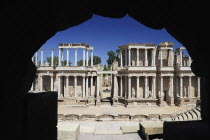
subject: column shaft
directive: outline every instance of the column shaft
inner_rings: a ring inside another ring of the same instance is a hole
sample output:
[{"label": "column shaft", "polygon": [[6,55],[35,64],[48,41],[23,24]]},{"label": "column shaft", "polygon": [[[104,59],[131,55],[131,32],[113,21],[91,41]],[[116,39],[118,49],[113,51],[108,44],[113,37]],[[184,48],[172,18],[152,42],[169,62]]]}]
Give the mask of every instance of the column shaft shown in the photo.
[{"label": "column shaft", "polygon": [[163,62],[162,55],[162,50],[160,48],[160,66],[163,66]]},{"label": "column shaft", "polygon": [[125,50],[125,66],[127,66],[128,59],[127,54],[128,56],[127,51],[128,50]]},{"label": "column shaft", "polygon": [[161,75],[160,80],[160,85],[161,83],[160,88],[160,95],[162,98],[163,92],[163,77]]},{"label": "column shaft", "polygon": [[96,93],[98,98],[99,96],[100,98],[100,93],[99,95],[100,91],[100,77],[99,76],[101,75],[98,75],[97,78],[97,93]]},{"label": "column shaft", "polygon": [[191,82],[191,76],[189,76],[189,88],[188,97],[192,97],[191,92],[191,85],[192,87]]},{"label": "column shaft", "polygon": [[69,49],[68,48],[66,49],[67,53],[66,58],[67,56],[66,65],[67,66],[69,66]]},{"label": "column shaft", "polygon": [[183,97],[183,77],[180,77],[180,97]]},{"label": "column shaft", "polygon": [[54,87],[53,82],[54,84],[53,77],[54,76],[51,76],[51,91],[54,91]]},{"label": "column shaft", "polygon": [[88,80],[89,80],[87,75],[86,80],[86,97],[89,97],[89,94],[88,89],[89,85]]},{"label": "column shaft", "polygon": [[35,61],[35,65],[38,66],[38,53],[36,51],[36,53],[35,56],[36,54]]},{"label": "column shaft", "polygon": [[136,89],[137,93],[136,92],[136,97],[139,98],[140,97],[139,88],[139,76],[137,76],[136,78],[137,82],[136,80],[136,87],[137,85]]},{"label": "column shaft", "polygon": [[129,47],[128,52],[128,56],[129,54],[128,59],[128,66],[131,66],[131,49]]},{"label": "column shaft", "polygon": [[86,49],[86,66],[90,65],[88,63],[88,56],[89,58],[88,53],[88,49]]},{"label": "column shaft", "polygon": [[127,76],[124,76],[124,96],[126,99],[127,95]]},{"label": "column shaft", "polygon": [[69,76],[66,76],[66,94],[63,96],[69,97]]},{"label": "column shaft", "polygon": [[93,90],[92,92],[93,86],[93,76],[91,76],[91,80],[90,91],[90,95],[93,96]]},{"label": "column shaft", "polygon": [[148,66],[148,60],[147,53],[147,49],[145,49],[145,66]]},{"label": "column shaft", "polygon": [[136,66],[139,66],[139,49],[137,47],[137,62]]},{"label": "column shaft", "polygon": [[83,66],[85,66],[85,53],[86,49],[83,49]]},{"label": "column shaft", "polygon": [[41,66],[45,65],[43,63],[43,49],[41,49]]},{"label": "column shaft", "polygon": [[75,66],[77,66],[77,48],[75,48]]},{"label": "column shaft", "polygon": [[183,64],[182,59],[183,58],[182,54],[182,50],[180,48],[180,66],[184,65]]},{"label": "column shaft", "polygon": [[93,50],[91,50],[91,66],[93,66]]},{"label": "column shaft", "polygon": [[[82,97],[85,97],[85,76],[81,77],[83,78],[83,82],[82,91]],[[84,63],[83,62],[83,64],[84,64]]]},{"label": "column shaft", "polygon": [[152,66],[155,66],[155,49],[152,49]]},{"label": "column shaft", "polygon": [[54,49],[52,49],[51,52],[51,66],[54,66]]},{"label": "column shaft", "polygon": [[40,91],[43,91],[43,76],[41,74],[40,79]]},{"label": "column shaft", "polygon": [[128,98],[131,98],[131,76],[129,76],[128,79]]},{"label": "column shaft", "polygon": [[120,76],[120,97],[123,97],[123,89],[122,80],[122,76]]},{"label": "column shaft", "polygon": [[64,66],[64,62],[63,64],[64,61],[64,58],[63,49],[61,49],[61,66]]},{"label": "column shaft", "polygon": [[114,84],[113,88],[114,92],[114,97],[118,96],[117,95],[116,89],[117,85],[117,81],[116,83],[117,79],[117,78],[115,74],[114,75]]},{"label": "column shaft", "polygon": [[174,97],[174,93],[173,80],[173,76],[169,77],[171,78],[171,97]]},{"label": "column shaft", "polygon": [[123,67],[123,61],[122,54],[122,50],[120,50],[120,66]]},{"label": "column shaft", "polygon": [[145,76],[145,98],[148,98],[148,78],[149,77]]},{"label": "column shaft", "polygon": [[77,97],[77,76],[74,76],[74,96]]},{"label": "column shaft", "polygon": [[61,49],[59,47],[59,66],[61,66]]},{"label": "column shaft", "polygon": [[153,98],[156,98],[156,77],[154,75],[153,80]]},{"label": "column shaft", "polygon": [[61,97],[61,80],[59,75],[58,78],[58,97]]}]

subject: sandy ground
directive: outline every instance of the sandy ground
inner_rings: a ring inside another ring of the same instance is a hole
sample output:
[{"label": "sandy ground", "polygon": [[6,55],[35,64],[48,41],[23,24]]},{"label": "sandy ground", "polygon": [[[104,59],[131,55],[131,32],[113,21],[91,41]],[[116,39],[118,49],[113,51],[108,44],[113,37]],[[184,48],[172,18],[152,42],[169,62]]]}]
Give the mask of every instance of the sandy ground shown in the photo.
[{"label": "sandy ground", "polygon": [[185,111],[194,107],[188,107],[182,106],[184,107],[172,106],[148,106],[136,107],[128,108],[120,106],[118,107],[107,106],[95,107],[71,107],[63,105],[59,105],[58,108],[58,114],[79,114],[77,115],[86,114],[141,114],[145,115],[152,114],[171,114],[176,112]]}]

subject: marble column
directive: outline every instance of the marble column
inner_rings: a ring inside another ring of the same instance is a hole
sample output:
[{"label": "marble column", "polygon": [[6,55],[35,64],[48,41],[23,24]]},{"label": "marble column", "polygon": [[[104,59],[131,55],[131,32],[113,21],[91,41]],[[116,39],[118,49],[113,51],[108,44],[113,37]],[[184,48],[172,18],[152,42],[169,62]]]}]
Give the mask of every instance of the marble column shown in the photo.
[{"label": "marble column", "polygon": [[160,76],[160,97],[162,97],[163,93],[163,76]]},{"label": "marble column", "polygon": [[189,59],[188,62],[189,60],[188,64],[189,62],[188,66],[191,66],[191,61],[192,63],[191,57],[189,55]]},{"label": "marble column", "polygon": [[53,75],[49,76],[51,77],[51,91],[54,91],[54,84],[52,83],[54,83],[53,79]]},{"label": "marble column", "polygon": [[122,76],[120,76],[120,97],[123,97],[123,89],[122,80]]},{"label": "marble column", "polygon": [[75,66],[77,66],[77,48],[75,48]]},{"label": "marble column", "polygon": [[45,65],[44,64],[43,59],[44,55],[43,57],[44,53],[43,55],[43,49],[41,49],[41,66]]},{"label": "marble column", "polygon": [[139,76],[137,76],[136,79],[136,84],[137,88],[136,86],[136,93],[137,91],[136,96],[138,98],[140,98],[139,87]]},{"label": "marble column", "polygon": [[38,66],[38,53],[36,51],[35,58],[35,65]]},{"label": "marble column", "polygon": [[69,76],[66,76],[66,93],[65,95],[68,99],[69,95]]},{"label": "marble column", "polygon": [[182,63],[183,59],[182,61],[183,56],[182,53],[182,49],[180,49],[180,66],[183,66],[183,61]]},{"label": "marble column", "polygon": [[100,91],[100,75],[97,75],[97,94],[96,92],[98,99],[100,97],[100,93],[99,95]]},{"label": "marble column", "polygon": [[160,66],[163,66],[163,62],[162,55],[162,50],[160,48]]},{"label": "marble column", "polygon": [[170,77],[171,83],[170,81],[171,85],[171,97],[174,97],[174,93],[173,80],[174,77],[172,76]]},{"label": "marble column", "polygon": [[117,97],[117,93],[116,89],[117,85],[117,77],[115,73],[114,75],[114,86],[113,87],[114,97]]},{"label": "marble column", "polygon": [[91,66],[93,66],[93,50],[91,50]]},{"label": "marble column", "polygon": [[156,98],[156,78],[157,77],[153,76],[153,98]]},{"label": "marble column", "polygon": [[149,77],[145,76],[145,98],[148,98],[148,78]]},{"label": "marble column", "polygon": [[89,66],[88,61],[88,57],[89,57],[88,53],[88,49],[86,49],[86,66]]},{"label": "marble column", "polygon": [[85,76],[82,76],[83,80],[82,93],[82,97],[85,97]]},{"label": "marble column", "polygon": [[77,97],[77,76],[74,76],[74,96]]},{"label": "marble column", "polygon": [[85,66],[85,55],[86,49],[84,47],[83,52],[83,66]]},{"label": "marble column", "polygon": [[66,51],[67,55],[66,53],[67,60],[66,58],[66,66],[69,66],[69,48],[67,48]]},{"label": "marble column", "polygon": [[131,98],[131,76],[128,76],[128,98]]},{"label": "marble column", "polygon": [[152,49],[152,66],[155,66],[155,49]]},{"label": "marble column", "polygon": [[61,48],[59,48],[59,65],[57,66],[61,66]]},{"label": "marble column", "polygon": [[61,49],[61,65],[64,66],[64,56],[63,49]]},{"label": "marble column", "polygon": [[43,90],[43,77],[44,76],[40,75],[40,89],[41,93]]},{"label": "marble column", "polygon": [[197,77],[197,83],[198,81],[197,85],[198,83],[197,88],[197,93],[198,91],[197,96],[198,97],[200,98],[200,77]]},{"label": "marble column", "polygon": [[58,76],[58,97],[61,97],[61,78],[62,77]]},{"label": "marble column", "polygon": [[128,59],[127,54],[128,56],[127,51],[128,50],[125,50],[125,66],[127,66]]},{"label": "marble column", "polygon": [[139,48],[137,48],[137,62],[136,66],[139,66]]},{"label": "marble column", "polygon": [[148,66],[148,58],[147,53],[147,49],[145,49],[145,66]]},{"label": "marble column", "polygon": [[180,97],[183,97],[183,78],[184,77],[180,76]]},{"label": "marble column", "polygon": [[128,56],[129,54],[128,59],[128,66],[131,66],[131,50],[132,49],[128,48]]},{"label": "marble column", "polygon": [[122,50],[120,48],[120,67],[123,67],[123,61],[122,54]]},{"label": "marble column", "polygon": [[89,85],[89,80],[87,75],[86,78],[86,97],[89,97],[88,89]]},{"label": "marble column", "polygon": [[173,66],[174,64],[174,54],[173,50],[170,50],[171,61],[170,66]]},{"label": "marble column", "polygon": [[54,49],[52,49],[51,52],[51,66],[54,66]]},{"label": "marble column", "polygon": [[93,90],[92,92],[93,86],[93,76],[91,76],[90,91],[91,98],[92,96],[93,98]]},{"label": "marble column", "polygon": [[188,97],[192,97],[191,92],[191,88],[192,90],[191,85],[192,87],[191,80],[191,76],[189,76],[189,88]]},{"label": "marble column", "polygon": [[125,98],[128,97],[127,94],[127,76],[124,76],[124,96]]}]

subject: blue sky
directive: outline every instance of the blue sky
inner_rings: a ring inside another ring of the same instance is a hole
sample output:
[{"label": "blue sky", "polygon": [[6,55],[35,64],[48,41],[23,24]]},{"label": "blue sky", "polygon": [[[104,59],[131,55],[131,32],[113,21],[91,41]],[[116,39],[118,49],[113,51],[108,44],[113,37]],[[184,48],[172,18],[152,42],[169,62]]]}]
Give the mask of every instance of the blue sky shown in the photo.
[{"label": "blue sky", "polygon": [[[100,16],[94,15],[91,19],[79,25],[57,33],[45,43],[41,48],[45,49],[44,50],[44,59],[51,54],[51,48],[55,48],[54,55],[58,57],[58,43],[86,43],[94,47],[94,55],[100,56],[102,60],[102,64],[106,64],[107,57],[107,52],[111,50],[114,51],[120,46],[129,43],[154,43],[157,45],[163,41],[170,41],[174,43],[174,49],[183,46],[183,45],[172,37],[165,29],[161,30],[157,30],[151,29],[147,27],[128,16],[118,19],[108,18]],[[70,61],[74,63],[74,50],[70,48]],[[82,49],[78,49],[78,60],[82,59]],[[66,58],[66,54],[64,51],[64,59]],[[40,49],[37,54],[40,56]]]}]

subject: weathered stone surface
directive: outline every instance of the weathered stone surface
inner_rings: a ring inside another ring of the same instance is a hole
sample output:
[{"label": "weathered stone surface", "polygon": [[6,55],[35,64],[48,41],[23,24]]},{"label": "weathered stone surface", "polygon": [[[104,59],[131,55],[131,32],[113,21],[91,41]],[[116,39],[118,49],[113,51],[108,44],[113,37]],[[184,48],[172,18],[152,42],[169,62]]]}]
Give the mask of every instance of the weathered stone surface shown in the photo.
[{"label": "weathered stone surface", "polygon": [[96,129],[94,133],[96,135],[122,135],[122,133],[123,135],[122,130],[110,130],[106,129],[102,130],[100,129]]},{"label": "weathered stone surface", "polygon": [[156,122],[152,121],[143,121],[145,122],[140,122],[140,131],[145,134],[149,135],[162,134],[163,134],[163,122],[161,121],[154,121]]},{"label": "weathered stone surface", "polygon": [[95,126],[80,126],[80,133],[89,133],[93,134],[95,131]]},{"label": "weathered stone surface", "polygon": [[76,123],[75,124],[65,123],[60,122],[57,127],[58,129],[58,140],[77,140],[78,137],[80,133],[80,125]]},{"label": "weathered stone surface", "polygon": [[140,129],[140,127],[138,126],[121,126],[120,129],[122,130],[123,134],[130,133],[137,133]]}]

